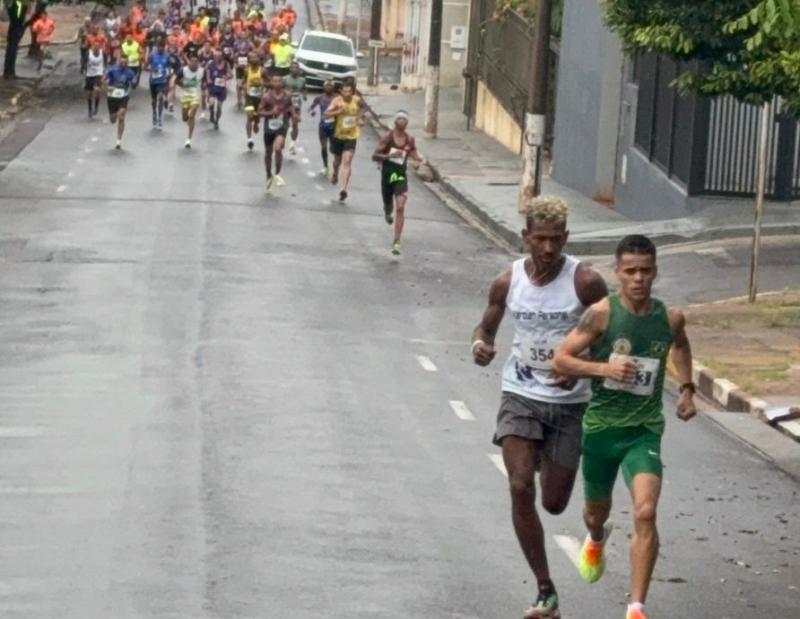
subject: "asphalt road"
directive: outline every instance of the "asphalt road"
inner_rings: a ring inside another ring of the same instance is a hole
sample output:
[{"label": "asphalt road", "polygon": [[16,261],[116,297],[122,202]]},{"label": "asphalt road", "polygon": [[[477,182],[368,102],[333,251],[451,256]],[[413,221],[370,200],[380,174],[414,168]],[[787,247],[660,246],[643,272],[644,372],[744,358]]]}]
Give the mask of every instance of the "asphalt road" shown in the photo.
[{"label": "asphalt road", "polygon": [[[376,169],[367,159],[377,139],[366,130],[359,145],[353,191],[346,207],[335,202],[336,191],[320,177],[313,121],[305,119],[300,153],[286,163],[287,186],[270,198],[263,194],[262,144],[254,155],[246,153],[242,116],[229,106],[218,133],[202,122],[190,153],[183,150],[184,133],[179,121],[168,122],[163,133],[151,133],[147,92],[134,96],[124,152],[115,152],[113,130],[107,123],[86,121],[82,101],[66,102],[50,118],[32,117],[7,138],[21,148],[0,174],[0,491],[0,615],[4,618],[361,618],[518,618],[533,596],[533,586],[512,531],[506,485],[490,442],[499,395],[498,364],[484,371],[470,364],[468,341],[491,279],[511,260],[413,181],[403,258],[389,255],[391,232],[382,219]],[[799,486],[702,419],[682,425],[671,418],[674,400],[666,398],[670,422],[665,440],[666,484],[660,513],[662,552],[649,605],[652,617],[794,619],[800,598]],[[628,499],[618,487],[608,573],[595,587],[582,584],[569,558],[583,533],[579,486],[566,514],[545,520],[551,562],[565,617],[623,617],[627,583],[626,538],[631,529]],[[503,330],[501,355],[507,354],[510,333]]]}]

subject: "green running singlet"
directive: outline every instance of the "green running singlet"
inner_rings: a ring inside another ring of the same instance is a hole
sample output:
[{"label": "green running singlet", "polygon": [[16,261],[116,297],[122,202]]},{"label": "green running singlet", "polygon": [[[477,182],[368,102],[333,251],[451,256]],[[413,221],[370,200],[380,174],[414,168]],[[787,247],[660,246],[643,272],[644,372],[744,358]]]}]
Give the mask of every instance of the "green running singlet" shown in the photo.
[{"label": "green running singlet", "polygon": [[667,358],[672,342],[672,336],[665,305],[660,301],[653,298],[650,312],[644,316],[637,316],[628,311],[616,295],[609,295],[610,313],[608,325],[602,337],[593,344],[590,352],[592,360],[604,362],[615,356],[629,356],[639,365],[634,383],[619,383],[610,379],[594,379],[592,384],[593,396],[584,415],[583,428],[586,435],[613,428],[645,428],[659,435],[663,433],[665,423],[662,408],[662,397]]}]

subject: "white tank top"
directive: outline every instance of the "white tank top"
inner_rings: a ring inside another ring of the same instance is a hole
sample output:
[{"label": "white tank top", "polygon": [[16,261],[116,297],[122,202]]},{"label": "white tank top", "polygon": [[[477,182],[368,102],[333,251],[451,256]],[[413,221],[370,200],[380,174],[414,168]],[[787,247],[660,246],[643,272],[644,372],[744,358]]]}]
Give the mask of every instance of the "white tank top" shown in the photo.
[{"label": "white tank top", "polygon": [[102,50],[95,55],[93,51],[90,48],[88,55],[86,70],[86,77],[96,77],[104,75],[104,65],[105,63],[104,54]]},{"label": "white tank top", "polygon": [[543,286],[533,286],[525,269],[525,258],[513,262],[511,282],[506,301],[507,311],[511,315],[514,326],[514,335],[511,354],[503,367],[502,390],[532,399],[550,403],[577,403],[588,402],[591,396],[590,381],[586,379],[579,380],[570,391],[553,385],[551,373],[552,361],[556,350],[569,331],[576,326],[585,309],[577,295],[574,280],[579,261],[572,256],[565,256],[565,261],[560,273],[553,281]]}]

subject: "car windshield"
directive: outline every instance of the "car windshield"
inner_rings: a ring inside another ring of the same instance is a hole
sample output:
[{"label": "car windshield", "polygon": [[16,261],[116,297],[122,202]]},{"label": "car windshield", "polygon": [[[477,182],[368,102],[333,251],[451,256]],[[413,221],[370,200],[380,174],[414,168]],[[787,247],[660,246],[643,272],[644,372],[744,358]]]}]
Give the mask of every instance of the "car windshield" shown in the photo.
[{"label": "car windshield", "polygon": [[321,36],[309,35],[304,38],[300,49],[311,51],[326,53],[342,56],[352,57],[353,53],[351,43],[345,40]]}]

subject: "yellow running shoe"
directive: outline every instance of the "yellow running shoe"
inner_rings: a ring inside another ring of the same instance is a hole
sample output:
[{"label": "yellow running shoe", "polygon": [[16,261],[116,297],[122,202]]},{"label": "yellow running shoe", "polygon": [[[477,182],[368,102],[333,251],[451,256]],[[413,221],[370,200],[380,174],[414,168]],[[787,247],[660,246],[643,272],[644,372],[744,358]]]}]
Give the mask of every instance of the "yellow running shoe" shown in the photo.
[{"label": "yellow running shoe", "polygon": [[626,619],[646,619],[643,607],[639,604],[630,604],[627,609]]},{"label": "yellow running shoe", "polygon": [[282,187],[286,185],[286,183],[282,177],[280,175],[276,174],[274,177],[275,185],[278,187]]},{"label": "yellow running shoe", "polygon": [[610,522],[606,522],[604,526],[604,533],[602,542],[594,542],[588,534],[581,551],[579,561],[579,571],[582,578],[588,583],[593,583],[599,580],[603,575],[605,568],[604,546],[610,535],[614,525]]}]

